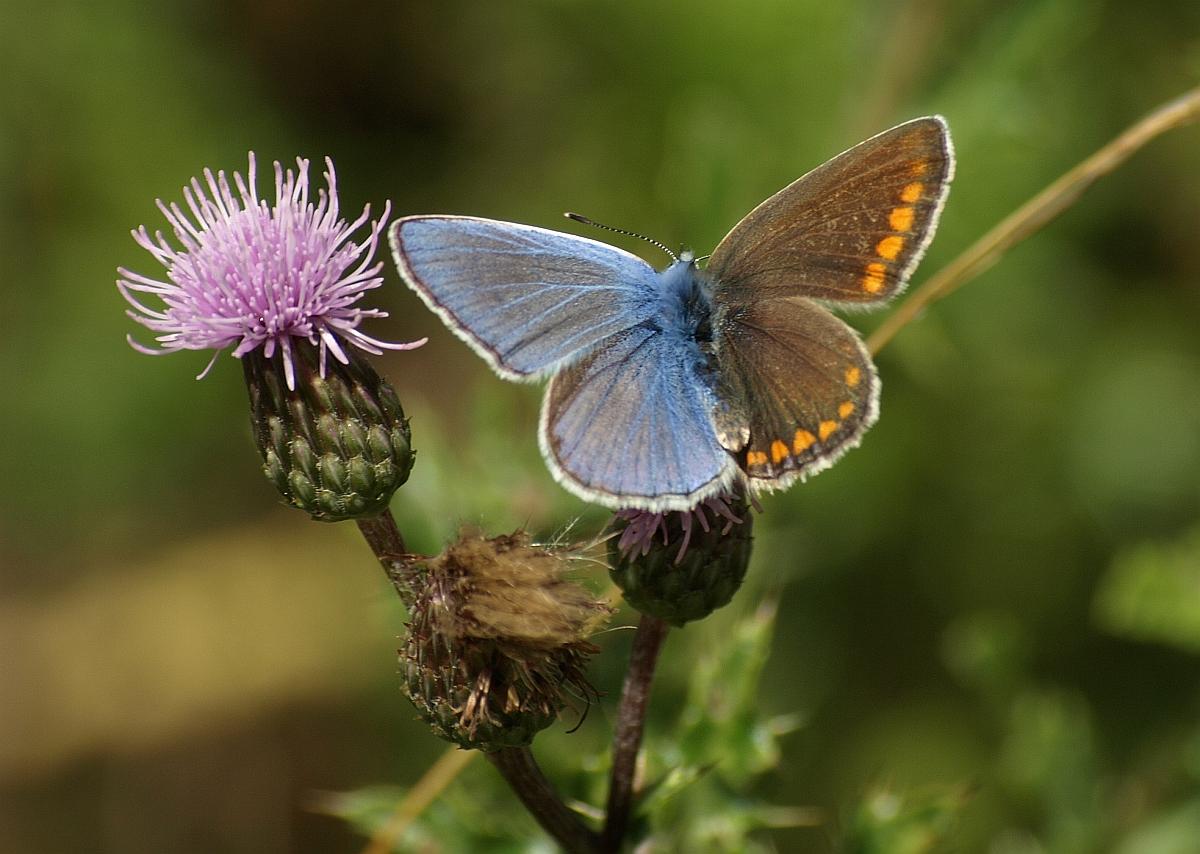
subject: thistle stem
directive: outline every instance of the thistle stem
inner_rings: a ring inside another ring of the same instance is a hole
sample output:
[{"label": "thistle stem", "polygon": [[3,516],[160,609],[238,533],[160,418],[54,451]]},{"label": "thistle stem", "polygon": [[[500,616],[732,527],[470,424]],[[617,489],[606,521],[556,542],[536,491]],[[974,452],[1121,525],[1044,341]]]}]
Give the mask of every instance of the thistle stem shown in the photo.
[{"label": "thistle stem", "polygon": [[403,538],[390,511],[385,509],[379,516],[357,520],[358,527],[370,547],[378,559],[389,579],[406,607],[410,609],[414,603],[413,582],[409,553]]},{"label": "thistle stem", "polygon": [[551,836],[570,854],[598,854],[601,850],[599,835],[586,827],[577,815],[566,806],[542,773],[528,747],[503,749],[486,755],[544,830]]},{"label": "thistle stem", "polygon": [[1051,184],[999,223],[956,258],[933,275],[903,303],[898,306],[868,338],[867,345],[872,354],[878,353],[897,332],[913,320],[932,303],[945,297],[992,266],[1007,251],[1039,230],[1069,207],[1097,180],[1115,169],[1147,143],[1168,130],[1200,120],[1200,88],[1195,88],[1156,109]]},{"label": "thistle stem", "polygon": [[649,615],[643,615],[634,636],[629,667],[625,679],[618,709],[613,745],[613,756],[610,787],[602,839],[604,851],[618,851],[628,828],[634,796],[637,760],[642,740],[650,693],[658,657],[669,628],[665,621]]}]

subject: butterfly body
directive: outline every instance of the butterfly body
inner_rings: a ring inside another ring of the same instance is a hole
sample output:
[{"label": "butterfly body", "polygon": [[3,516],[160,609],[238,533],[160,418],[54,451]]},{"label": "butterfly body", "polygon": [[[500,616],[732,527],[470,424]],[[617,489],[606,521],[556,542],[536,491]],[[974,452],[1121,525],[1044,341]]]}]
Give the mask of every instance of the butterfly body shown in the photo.
[{"label": "butterfly body", "polygon": [[901,289],[931,238],[952,174],[953,158],[944,121],[933,117],[906,123],[858,145],[799,179],[755,208],[722,240],[703,269],[689,252],[659,272],[636,256],[596,241],[529,226],[468,217],[418,216],[395,221],[389,233],[400,274],[433,310],[502,376],[516,381],[550,377],[540,420],[539,443],[552,472],[571,491],[606,506],[666,510],[685,509],[742,481],[752,489],[776,489],[829,466],[860,439],[878,416],[879,381],[868,353],[856,333],[825,307],[878,305]]},{"label": "butterfly body", "polygon": [[690,336],[700,337],[709,324],[712,309],[711,286],[697,267],[691,252],[685,252],[672,264],[657,273],[657,285],[659,293],[660,309],[658,318],[664,326],[673,327]]}]

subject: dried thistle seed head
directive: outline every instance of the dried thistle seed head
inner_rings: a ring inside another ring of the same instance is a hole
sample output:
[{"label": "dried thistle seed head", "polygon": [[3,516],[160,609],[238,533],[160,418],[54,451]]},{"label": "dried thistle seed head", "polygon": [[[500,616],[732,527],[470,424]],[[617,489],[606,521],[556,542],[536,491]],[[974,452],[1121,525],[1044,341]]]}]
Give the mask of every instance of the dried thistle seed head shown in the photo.
[{"label": "dried thistle seed head", "polygon": [[346,361],[330,360],[323,363],[317,347],[304,340],[292,344],[290,365],[278,354],[269,358],[257,350],[243,356],[244,373],[250,400],[254,438],[263,460],[264,473],[288,503],[320,521],[337,521],[374,516],[386,509],[395,490],[407,480],[414,460],[409,426],[396,393],[355,350],[345,350]]},{"label": "dried thistle seed head", "polygon": [[749,500],[735,494],[705,500],[688,511],[653,512],[638,510],[617,510],[610,525],[614,535],[609,540],[610,576],[633,608],[677,626],[700,619],[730,602],[746,575],[752,544],[752,510]]},{"label": "dried thistle seed head", "polygon": [[565,693],[586,697],[594,693],[584,675],[587,658],[597,650],[587,639],[604,624],[610,610],[585,589],[567,579],[572,552],[534,545],[527,533],[520,532],[492,538],[466,532],[439,556],[424,561],[418,568],[417,594],[401,659],[404,666],[404,689],[421,715],[441,737],[463,746],[488,751],[529,744],[537,732],[551,724],[565,704]]}]

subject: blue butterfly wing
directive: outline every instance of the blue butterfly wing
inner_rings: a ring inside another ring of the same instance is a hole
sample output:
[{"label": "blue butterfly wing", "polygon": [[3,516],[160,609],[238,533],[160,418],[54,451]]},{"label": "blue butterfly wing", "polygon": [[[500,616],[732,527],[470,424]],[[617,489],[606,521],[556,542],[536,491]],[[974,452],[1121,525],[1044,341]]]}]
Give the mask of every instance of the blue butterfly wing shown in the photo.
[{"label": "blue butterfly wing", "polygon": [[543,454],[560,483],[587,500],[613,507],[633,507],[650,510],[683,510],[729,486],[739,471],[734,460],[718,442],[712,420],[713,396],[697,346],[678,332],[665,331],[652,321],[613,335],[593,352],[556,375],[548,388],[541,415],[540,438]]},{"label": "blue butterfly wing", "polygon": [[468,217],[446,216],[414,216],[394,221],[389,232],[396,263],[404,279],[442,319],[504,378],[518,380],[542,377],[577,359],[606,337],[630,328],[650,317],[655,311],[656,272],[639,257],[600,242],[526,225]]}]

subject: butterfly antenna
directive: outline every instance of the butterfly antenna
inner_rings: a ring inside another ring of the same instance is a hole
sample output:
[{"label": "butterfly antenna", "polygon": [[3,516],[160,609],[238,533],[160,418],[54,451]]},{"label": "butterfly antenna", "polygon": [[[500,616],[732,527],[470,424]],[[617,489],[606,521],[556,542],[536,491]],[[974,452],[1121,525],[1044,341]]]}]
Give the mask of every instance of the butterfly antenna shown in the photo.
[{"label": "butterfly antenna", "polygon": [[593,226],[605,230],[637,238],[647,242],[662,250],[671,257],[673,261],[679,261],[678,256],[665,245],[659,241],[641,234],[631,231],[602,224],[576,213],[567,212],[563,215],[569,219],[584,224]]}]

